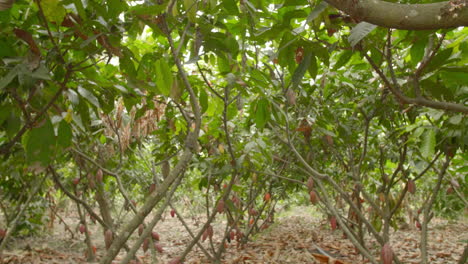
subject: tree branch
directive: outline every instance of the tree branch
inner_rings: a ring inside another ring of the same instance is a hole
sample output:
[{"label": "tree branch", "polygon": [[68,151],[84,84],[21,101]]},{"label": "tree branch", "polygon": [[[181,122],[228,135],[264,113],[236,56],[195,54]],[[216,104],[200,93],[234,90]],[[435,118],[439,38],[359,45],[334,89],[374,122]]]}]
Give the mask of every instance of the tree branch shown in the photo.
[{"label": "tree branch", "polygon": [[408,30],[431,30],[447,28],[453,28],[463,26],[468,26],[468,0],[455,0],[436,3],[422,4],[405,4],[393,3],[380,0],[324,0],[329,4],[358,20],[363,21],[387,28],[392,28]]}]

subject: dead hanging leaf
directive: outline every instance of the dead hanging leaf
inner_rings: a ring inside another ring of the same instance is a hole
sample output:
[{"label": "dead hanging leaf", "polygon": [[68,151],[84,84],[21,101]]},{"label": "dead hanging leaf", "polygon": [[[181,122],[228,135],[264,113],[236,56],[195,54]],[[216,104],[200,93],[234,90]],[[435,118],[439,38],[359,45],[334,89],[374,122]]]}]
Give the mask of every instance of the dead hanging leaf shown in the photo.
[{"label": "dead hanging leaf", "polygon": [[39,55],[40,55],[40,53],[39,49],[30,33],[24,30],[17,28],[15,28],[14,31],[15,35],[19,38],[26,42],[29,45],[30,49],[34,54]]}]

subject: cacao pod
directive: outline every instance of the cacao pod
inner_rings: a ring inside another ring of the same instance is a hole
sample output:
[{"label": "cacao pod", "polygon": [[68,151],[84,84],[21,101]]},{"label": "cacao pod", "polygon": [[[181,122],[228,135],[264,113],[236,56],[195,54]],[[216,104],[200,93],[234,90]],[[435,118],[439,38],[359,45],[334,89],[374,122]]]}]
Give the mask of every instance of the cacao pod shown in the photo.
[{"label": "cacao pod", "polygon": [[333,216],[330,218],[330,222],[331,228],[333,231],[336,230],[337,226],[337,221],[335,216]]},{"label": "cacao pod", "polygon": [[210,224],[207,229],[208,233],[208,237],[211,239],[213,236],[214,230],[213,232],[213,228]]},{"label": "cacao pod", "polygon": [[158,233],[154,231],[152,233],[152,238],[157,241],[161,240],[160,239],[160,237]]},{"label": "cacao pod", "polygon": [[109,249],[113,241],[113,232],[109,229],[105,231],[104,237],[106,249]]},{"label": "cacao pod", "polygon": [[78,176],[76,179],[75,177],[72,181],[74,185],[78,185],[80,181],[80,179]]},{"label": "cacao pod", "polygon": [[310,202],[315,205],[316,204],[318,203],[319,199],[315,191],[313,189],[311,192],[310,190],[309,197],[310,195],[309,199],[310,197]]},{"label": "cacao pod", "polygon": [[264,200],[265,202],[269,202],[271,198],[271,197],[270,193],[267,192],[264,196]]},{"label": "cacao pod", "polygon": [[408,192],[412,193],[410,194],[415,194],[416,190],[416,186],[414,181],[413,180],[409,180],[407,184],[408,188]]},{"label": "cacao pod", "polygon": [[314,186],[314,181],[312,177],[312,176],[308,178],[306,185],[309,191],[312,191]]},{"label": "cacao pod", "polygon": [[163,253],[163,248],[160,243],[154,243],[155,248],[159,253]]},{"label": "cacao pod", "polygon": [[216,211],[221,214],[222,213],[224,212],[224,202],[225,201],[221,200],[219,201],[218,202],[216,207]]},{"label": "cacao pod", "polygon": [[86,228],[82,223],[79,227],[79,231],[81,234],[85,233],[86,229]]},{"label": "cacao pod", "polygon": [[175,217],[175,209],[172,209],[170,213],[171,217]]},{"label": "cacao pod", "polygon": [[140,224],[138,230],[138,235],[141,236],[144,230],[144,225],[142,224]]},{"label": "cacao pod", "polygon": [[146,238],[143,243],[142,248],[145,253],[148,249],[149,247],[149,240],[150,239]]},{"label": "cacao pod", "polygon": [[102,183],[103,181],[103,173],[101,169],[98,169],[97,173],[96,174],[96,180],[98,183]]},{"label": "cacao pod", "polygon": [[0,240],[1,240],[6,236],[7,230],[5,229],[0,229]]},{"label": "cacao pod", "polygon": [[381,255],[381,259],[383,264],[391,264],[393,259],[393,251],[389,243],[387,242],[382,248]]}]

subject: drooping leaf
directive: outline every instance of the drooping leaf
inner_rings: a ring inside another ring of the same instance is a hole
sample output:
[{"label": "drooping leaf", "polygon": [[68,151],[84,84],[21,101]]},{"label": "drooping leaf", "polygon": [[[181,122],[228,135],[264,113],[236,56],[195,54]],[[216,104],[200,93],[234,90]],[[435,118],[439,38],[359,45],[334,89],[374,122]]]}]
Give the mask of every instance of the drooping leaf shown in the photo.
[{"label": "drooping leaf", "polygon": [[255,121],[256,125],[260,130],[263,129],[267,122],[269,118],[269,103],[267,99],[266,99],[263,98],[259,100],[257,104],[255,116]]},{"label": "drooping leaf", "polygon": [[428,159],[432,158],[435,152],[436,138],[435,132],[434,129],[427,129],[423,135],[421,147],[420,145],[420,151],[423,157]]},{"label": "drooping leaf", "polygon": [[304,56],[301,62],[298,66],[293,74],[292,79],[292,89],[295,89],[300,83],[305,73],[308,69],[311,63],[312,53],[310,52],[305,52]]},{"label": "drooping leaf", "polygon": [[48,21],[52,22],[56,22],[57,24],[61,24],[66,14],[66,10],[60,2],[60,0],[41,0],[40,3],[42,7],[44,14]]},{"label": "drooping leaf", "polygon": [[78,93],[96,107],[99,108],[100,106],[99,102],[95,95],[83,87],[82,86],[78,86]]},{"label": "drooping leaf", "polygon": [[57,142],[61,147],[65,148],[70,146],[72,142],[72,130],[70,124],[68,123],[64,120],[63,120],[59,123],[58,132]]},{"label": "drooping leaf", "polygon": [[308,16],[306,22],[309,23],[315,19],[328,7],[328,3],[324,1],[321,2],[316,6],[314,8]]},{"label": "drooping leaf", "polygon": [[350,33],[350,35],[348,38],[350,45],[354,47],[355,45],[371,32],[377,27],[376,25],[366,22],[361,22],[353,28]]},{"label": "drooping leaf", "polygon": [[52,161],[54,157],[55,152],[56,136],[55,137],[53,126],[49,118],[47,118],[41,126],[34,128],[25,135],[24,134],[25,139],[23,142],[26,153],[27,160],[29,164],[33,164],[37,162],[44,166],[48,165]]},{"label": "drooping leaf", "polygon": [[169,66],[165,60],[161,59],[157,61],[156,61],[155,65],[156,79],[155,81],[158,89],[163,95],[168,96],[170,95],[171,87],[172,89],[173,79],[172,72]]}]

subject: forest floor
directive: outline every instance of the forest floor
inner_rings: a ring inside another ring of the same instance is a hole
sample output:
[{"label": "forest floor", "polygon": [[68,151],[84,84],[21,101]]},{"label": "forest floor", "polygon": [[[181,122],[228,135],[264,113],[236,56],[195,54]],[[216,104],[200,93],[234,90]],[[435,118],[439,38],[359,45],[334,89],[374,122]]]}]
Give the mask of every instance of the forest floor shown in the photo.
[{"label": "forest floor", "polygon": [[[348,240],[344,238],[341,230],[332,231],[327,222],[314,216],[314,212],[310,208],[296,207],[278,215],[276,222],[267,229],[255,236],[243,247],[238,247],[236,242],[227,245],[226,252],[223,259],[223,263],[277,263],[281,264],[322,263],[346,263],[350,264],[367,263],[357,253],[354,247]],[[64,221],[72,228],[74,235],[72,239],[70,231],[64,231],[64,225],[56,223],[52,229],[45,231],[43,235],[31,238],[17,239],[12,240],[9,247],[4,253],[4,263],[11,264],[63,264],[86,263],[84,236],[78,232],[78,216],[73,212],[68,214]],[[457,262],[461,255],[468,239],[468,223],[464,221],[450,221],[439,219],[433,219],[429,229],[429,243],[428,247],[430,263],[441,263],[448,264]],[[138,254],[143,263],[166,263],[178,256],[191,240],[184,228],[176,218],[171,218],[168,213],[155,229],[160,235],[160,243],[163,248],[163,253],[157,255],[155,262],[149,249],[145,254],[141,248]],[[391,239],[393,249],[403,263],[419,263],[420,259],[419,242],[420,232],[415,228],[393,232]],[[98,259],[104,254],[105,250],[102,232],[95,223],[90,228]],[[208,263],[202,251],[195,246],[184,263]],[[203,221],[194,217],[187,217],[186,221],[195,231],[202,226]],[[376,243],[369,238],[366,243],[378,260],[380,249]],[[223,227],[222,223],[214,223],[214,240],[222,233]],[[317,247],[327,252],[334,257],[323,260],[323,254],[317,254]],[[208,240],[202,243],[205,248],[210,249]],[[123,255],[119,255],[114,263],[119,263]]]}]

